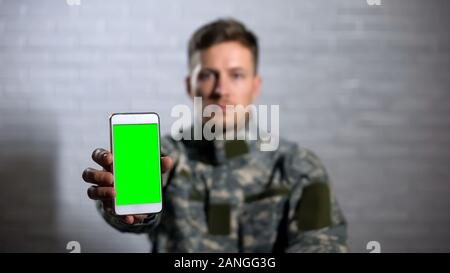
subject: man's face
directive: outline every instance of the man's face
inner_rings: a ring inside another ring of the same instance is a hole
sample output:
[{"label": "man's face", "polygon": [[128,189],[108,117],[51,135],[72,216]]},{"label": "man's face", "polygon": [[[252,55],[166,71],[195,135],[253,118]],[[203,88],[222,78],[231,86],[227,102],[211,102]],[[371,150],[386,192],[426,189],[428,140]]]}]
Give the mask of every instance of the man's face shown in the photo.
[{"label": "man's face", "polygon": [[[191,75],[187,80],[187,88],[189,94],[193,99],[195,95],[203,98],[203,108],[209,105],[218,105],[224,113],[224,117],[220,116],[214,116],[213,119],[223,119],[223,128],[228,129],[239,120],[245,119],[245,113],[239,112],[235,114],[226,111],[226,105],[241,106],[245,107],[252,103],[259,93],[260,79],[255,70],[253,57],[250,49],[237,42],[222,42],[198,53],[193,58]],[[203,118],[204,123],[211,118]]]}]

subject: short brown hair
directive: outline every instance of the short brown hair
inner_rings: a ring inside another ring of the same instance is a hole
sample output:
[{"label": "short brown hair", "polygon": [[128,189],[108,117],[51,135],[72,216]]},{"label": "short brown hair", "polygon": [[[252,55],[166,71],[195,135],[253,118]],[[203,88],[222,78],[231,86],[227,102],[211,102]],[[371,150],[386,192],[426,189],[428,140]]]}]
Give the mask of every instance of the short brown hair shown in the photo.
[{"label": "short brown hair", "polygon": [[258,39],[251,31],[247,29],[243,23],[231,18],[227,18],[225,19],[219,19],[201,27],[196,31],[194,33],[189,40],[188,51],[189,64],[191,64],[192,58],[195,52],[206,49],[214,45],[224,42],[235,41],[240,43],[251,51],[253,57],[255,72],[257,72],[259,48],[258,47]]}]

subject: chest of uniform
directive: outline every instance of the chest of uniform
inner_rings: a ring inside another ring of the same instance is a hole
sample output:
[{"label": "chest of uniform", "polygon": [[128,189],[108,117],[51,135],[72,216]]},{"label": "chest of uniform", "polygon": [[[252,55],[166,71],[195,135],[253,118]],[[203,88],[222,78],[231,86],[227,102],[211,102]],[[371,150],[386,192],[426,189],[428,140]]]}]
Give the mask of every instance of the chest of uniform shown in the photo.
[{"label": "chest of uniform", "polygon": [[270,172],[269,168],[251,164],[245,166],[237,167],[227,165],[212,167],[198,166],[177,170],[166,192],[166,201],[171,209],[167,214],[173,218],[174,227],[182,237],[197,238],[202,238],[190,243],[196,245],[199,251],[211,251],[211,247],[218,251],[237,250],[241,247],[241,251],[270,251],[276,239],[288,194],[288,189],[276,185],[281,185],[281,177]]}]

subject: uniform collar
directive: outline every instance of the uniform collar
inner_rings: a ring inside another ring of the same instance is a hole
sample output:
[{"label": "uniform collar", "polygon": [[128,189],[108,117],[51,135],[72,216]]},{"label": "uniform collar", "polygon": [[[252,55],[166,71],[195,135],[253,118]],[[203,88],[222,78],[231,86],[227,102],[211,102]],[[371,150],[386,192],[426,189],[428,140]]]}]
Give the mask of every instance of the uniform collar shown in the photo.
[{"label": "uniform collar", "polygon": [[238,139],[230,140],[208,140],[204,139],[200,140],[195,140],[192,136],[190,140],[183,140],[183,142],[188,151],[190,157],[206,163],[217,165],[225,163],[226,161],[238,158],[249,153],[255,149],[257,145],[255,140],[248,140],[246,139],[242,140]]}]

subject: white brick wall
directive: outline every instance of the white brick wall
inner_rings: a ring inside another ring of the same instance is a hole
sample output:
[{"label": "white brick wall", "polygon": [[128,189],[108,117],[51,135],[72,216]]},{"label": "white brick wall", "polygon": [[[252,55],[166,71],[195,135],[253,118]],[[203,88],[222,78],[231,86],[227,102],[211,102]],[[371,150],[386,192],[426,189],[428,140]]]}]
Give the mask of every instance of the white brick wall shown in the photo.
[{"label": "white brick wall", "polygon": [[186,71],[186,43],[190,35],[198,26],[217,17],[232,16],[242,20],[259,35],[261,43],[261,73],[263,77],[262,95],[256,102],[280,104],[282,134],[317,152],[327,166],[337,194],[350,225],[350,242],[353,251],[365,251],[367,241],[379,240],[383,251],[450,251],[450,198],[450,92],[450,39],[449,22],[450,2],[443,0],[381,0],[382,6],[368,6],[365,0],[326,1],[298,0],[283,1],[261,0],[211,2],[206,0],[184,1],[157,1],[81,0],[81,6],[68,6],[65,0],[0,0],[0,251],[49,251],[64,252],[67,241],[78,240],[85,251],[149,251],[145,236],[120,234],[107,226],[99,217],[85,194],[87,187],[80,178],[84,167],[91,166],[90,153],[96,147],[108,147],[108,117],[111,112],[152,110],[161,113],[164,132],[168,132],[171,124],[170,109],[175,104],[188,103],[183,82]]}]

